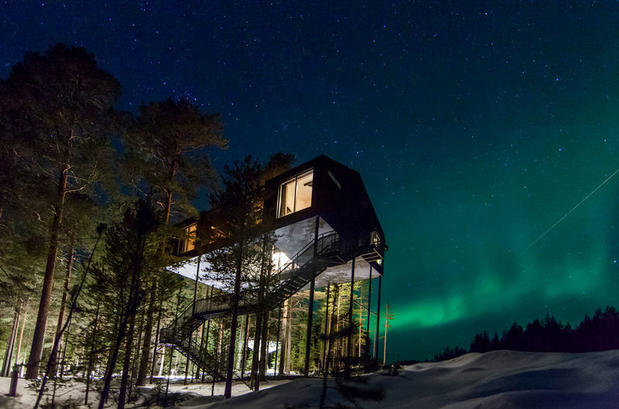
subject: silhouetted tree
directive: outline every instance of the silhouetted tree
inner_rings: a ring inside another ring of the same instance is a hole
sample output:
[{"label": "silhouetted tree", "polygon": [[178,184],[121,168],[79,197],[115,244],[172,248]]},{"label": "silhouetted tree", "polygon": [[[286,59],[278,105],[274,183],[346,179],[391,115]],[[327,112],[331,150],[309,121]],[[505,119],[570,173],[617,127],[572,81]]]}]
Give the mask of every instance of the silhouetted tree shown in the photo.
[{"label": "silhouetted tree", "polygon": [[[213,187],[216,174],[210,163],[208,150],[213,147],[224,148],[227,142],[222,138],[222,122],[219,115],[201,113],[197,106],[193,105],[186,99],[168,100],[141,106],[139,116],[129,128],[126,139],[127,155],[124,168],[125,175],[134,187],[140,191],[145,191],[160,208],[164,225],[168,225],[173,211],[185,218],[197,212],[191,202],[196,196],[199,186]],[[157,299],[159,279],[158,273],[154,272],[154,276],[150,277],[149,304],[146,316],[141,359],[136,383],[140,385],[144,384],[151,356],[150,350]],[[167,240],[161,244],[161,252],[165,254]]]},{"label": "silhouetted tree", "polygon": [[[121,395],[118,403],[119,407],[124,407],[125,401],[123,391],[126,390],[128,363],[131,355],[132,335],[136,313],[144,296],[144,291],[141,287],[141,274],[148,266],[150,258],[148,249],[151,249],[150,254],[154,254],[151,238],[151,234],[156,230],[158,218],[148,201],[139,201],[136,209],[127,209],[123,222],[111,228],[106,238],[106,246],[104,260],[107,269],[99,270],[103,273],[108,272],[107,280],[112,284],[116,281],[119,285],[110,287],[110,296],[116,292],[114,300],[118,301],[120,306],[115,333],[115,337],[108,362],[99,404],[99,409],[103,408],[109,392],[111,381],[123,340],[128,334],[128,339],[125,349],[125,360],[123,374],[121,381]],[[104,276],[98,279],[106,279]]]},{"label": "silhouetted tree", "polygon": [[470,352],[479,352],[481,353],[489,351],[491,346],[489,337],[487,332],[483,331],[482,333],[475,335],[474,339],[470,346]]},{"label": "silhouetted tree", "polygon": [[18,145],[27,147],[27,156],[18,159],[27,163],[32,174],[39,175],[38,179],[46,183],[41,187],[50,186],[49,207],[51,211],[46,268],[26,376],[34,379],[38,374],[57,258],[60,232],[67,199],[75,192],[86,193],[100,182],[110,158],[110,135],[116,118],[111,109],[114,102],[120,94],[120,85],[115,78],[98,67],[94,57],[83,49],[56,44],[43,55],[36,53],[27,53],[22,61],[16,64],[2,87],[2,121],[14,140],[29,141]]},{"label": "silhouetted tree", "polygon": [[443,352],[438,354],[434,354],[433,361],[437,362],[452,359],[465,354],[468,352],[466,350],[457,346],[456,345],[453,349],[448,346],[447,346]]},{"label": "silhouetted tree", "polygon": [[[231,395],[231,391],[238,321],[238,310],[241,299],[241,283],[256,289],[252,291],[244,291],[245,296],[251,296],[252,300],[245,300],[262,306],[265,302],[265,296],[269,283],[272,261],[271,255],[274,238],[271,234],[256,230],[263,218],[263,192],[262,187],[267,173],[281,172],[281,168],[289,166],[292,159],[290,155],[277,154],[265,166],[248,156],[241,162],[236,162],[231,166],[226,166],[222,176],[223,188],[210,196],[211,204],[216,208],[226,209],[226,216],[217,227],[225,233],[228,244],[218,248],[206,254],[206,259],[210,266],[210,274],[229,288],[232,294],[230,299],[231,315],[230,338],[226,374],[226,385],[224,395],[228,399]],[[254,339],[254,358],[252,362],[252,379],[256,381],[256,370],[265,370],[267,357],[266,344],[269,319],[267,310],[259,309],[256,314],[256,327]],[[261,366],[257,361],[258,353],[261,346],[261,339],[263,349]]]},{"label": "silhouetted tree", "polygon": [[470,352],[486,352],[491,350],[504,349],[537,352],[583,352],[619,349],[619,314],[614,307],[607,307],[604,311],[597,309],[592,317],[585,315],[582,321],[574,328],[568,323],[563,324],[548,313],[543,320],[537,319],[527,324],[525,330],[518,323],[513,323],[509,330],[503,332],[502,338],[495,335],[490,342],[486,330],[476,335],[470,347]]}]

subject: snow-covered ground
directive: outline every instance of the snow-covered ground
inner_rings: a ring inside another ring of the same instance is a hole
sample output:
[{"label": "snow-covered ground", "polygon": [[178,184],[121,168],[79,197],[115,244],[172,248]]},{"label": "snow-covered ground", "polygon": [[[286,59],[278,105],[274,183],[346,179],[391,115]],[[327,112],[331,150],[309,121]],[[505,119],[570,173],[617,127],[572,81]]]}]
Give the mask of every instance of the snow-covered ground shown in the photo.
[{"label": "snow-covered ground", "polygon": [[[344,383],[343,388],[330,379],[326,403],[328,407],[370,408],[453,409],[482,409],[486,408],[529,409],[619,409],[619,350],[594,353],[571,354],[555,353],[534,353],[507,351],[496,351],[483,354],[473,353],[439,363],[423,363],[403,367],[396,375],[389,375],[385,372],[363,376],[353,382]],[[178,407],[185,409],[220,409],[227,408],[252,409],[318,408],[322,384],[320,379],[299,379],[288,382],[267,382],[271,388],[254,393],[247,393],[247,388],[240,384],[235,386],[233,399],[226,401],[210,399],[210,385],[171,385],[171,391],[185,395]],[[0,378],[0,407],[8,407],[14,401],[4,397],[8,387],[8,378]],[[16,401],[18,407],[31,407],[32,396],[22,388],[26,381],[20,380],[22,397]],[[215,394],[223,394],[223,385],[217,384]],[[375,399],[384,396],[380,401]]]},{"label": "snow-covered ground", "polygon": [[[211,397],[212,383],[197,384],[199,383],[185,385],[181,376],[170,383],[169,388],[170,402],[174,399],[173,395],[179,396],[181,401],[190,400],[194,402],[199,402],[203,405],[222,399],[225,385],[221,382],[216,383],[213,392],[214,397]],[[0,377],[0,408],[23,409],[27,408],[32,409],[36,400],[38,391],[29,386],[31,381],[19,379],[18,384],[17,397],[13,398],[6,396],[10,386],[10,377]],[[57,390],[55,402],[66,405],[70,401],[72,407],[78,407],[89,408],[84,404],[85,387],[84,383],[68,381],[65,386],[60,386]],[[243,382],[234,382],[232,389],[232,396],[238,396],[252,392]],[[266,389],[289,382],[288,380],[270,380],[263,383],[262,388]],[[99,394],[91,389],[89,393],[89,403],[90,407],[96,406],[99,400]],[[148,396],[156,393],[153,389],[156,385],[149,384],[143,387],[144,391],[141,395]],[[162,397],[165,392],[166,381],[161,379],[160,393]],[[42,405],[49,402],[50,397],[46,394],[41,401]],[[115,407],[111,400],[107,407]],[[131,408],[135,404],[129,404],[125,406]]]},{"label": "snow-covered ground", "polygon": [[[445,362],[417,364],[403,367],[397,376],[375,374],[366,376],[365,383],[354,383],[352,387],[367,391],[384,391],[385,397],[380,401],[360,398],[358,393],[348,398],[335,388],[335,382],[329,382],[327,406],[357,408],[466,409],[502,408],[515,409],[619,409],[619,350],[594,353],[570,354],[554,353],[534,353],[507,351],[496,351],[483,354],[471,353]],[[321,388],[320,380],[299,379],[284,385],[208,405],[193,405],[192,409],[205,408],[219,409],[228,408],[245,409],[314,408],[318,407]],[[191,401],[185,403],[187,409]]]}]

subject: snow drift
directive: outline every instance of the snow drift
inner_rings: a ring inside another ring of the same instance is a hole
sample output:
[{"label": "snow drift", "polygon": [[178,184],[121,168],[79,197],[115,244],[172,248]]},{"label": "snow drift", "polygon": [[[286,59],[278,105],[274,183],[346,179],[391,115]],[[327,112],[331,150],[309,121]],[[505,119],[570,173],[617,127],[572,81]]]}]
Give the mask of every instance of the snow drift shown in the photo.
[{"label": "snow drift", "polygon": [[[417,364],[403,367],[397,375],[375,374],[364,376],[360,382],[355,382],[357,388],[369,390],[384,390],[383,400],[348,396],[330,379],[326,406],[335,407],[440,409],[481,409],[485,408],[562,409],[619,409],[619,350],[601,352],[572,354],[566,353],[538,353],[507,351],[495,351],[482,354],[472,353],[444,362]],[[318,408],[322,382],[317,379],[299,379],[292,382],[262,391],[206,405],[202,402],[189,400],[182,405],[184,409],[221,408],[255,409],[302,408]]]}]

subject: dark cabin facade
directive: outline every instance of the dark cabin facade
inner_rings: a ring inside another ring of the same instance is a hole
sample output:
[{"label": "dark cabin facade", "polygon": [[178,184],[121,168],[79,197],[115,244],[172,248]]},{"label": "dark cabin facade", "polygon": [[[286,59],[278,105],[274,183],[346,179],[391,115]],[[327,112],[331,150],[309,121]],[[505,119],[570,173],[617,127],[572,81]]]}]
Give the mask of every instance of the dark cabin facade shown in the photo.
[{"label": "dark cabin facade", "polygon": [[[276,238],[273,254],[274,274],[282,279],[267,296],[272,308],[285,308],[291,297],[306,294],[308,298],[308,330],[304,373],[309,372],[309,348],[311,323],[314,307],[314,291],[331,285],[369,280],[371,295],[371,279],[379,278],[379,290],[374,290],[380,307],[380,282],[384,274],[383,259],[386,248],[385,236],[359,173],[325,156],[321,155],[265,182],[263,193],[263,221],[255,227],[257,234],[264,231],[274,232]],[[171,266],[169,270],[218,289],[218,282],[201,279],[200,271],[209,270],[199,256],[217,247],[230,243],[224,232],[218,227],[225,216],[225,209],[216,209],[200,213],[199,219],[184,222],[186,237],[176,245],[178,256],[186,257],[188,261],[178,266]],[[183,313],[184,319],[162,333],[163,341],[173,345],[198,365],[204,367],[208,365],[203,352],[199,354],[188,340],[193,332],[206,320],[225,316],[231,312],[228,302],[205,299],[196,301],[191,310]],[[257,307],[245,299],[239,306],[239,313],[251,315]],[[369,324],[372,302],[369,298],[366,309]],[[349,305],[353,305],[353,293],[351,289]],[[375,315],[380,316],[379,309]]]},{"label": "dark cabin facade", "polygon": [[[357,279],[364,279],[370,276],[364,272],[372,265],[375,274],[383,275],[382,260],[386,247],[384,233],[359,173],[325,156],[321,155],[281,174],[267,181],[264,187],[264,220],[256,231],[274,231],[278,238],[275,246],[289,259],[313,238],[317,217],[319,225],[318,234],[334,231],[346,241],[357,246],[360,251],[365,248],[369,252],[361,254],[357,264]],[[178,256],[194,257],[207,252],[213,247],[226,242],[224,233],[217,227],[225,216],[225,210],[216,209],[200,213],[199,220],[188,220],[184,222],[187,238],[178,242],[175,247]],[[183,274],[189,278],[195,278],[195,273]]]}]

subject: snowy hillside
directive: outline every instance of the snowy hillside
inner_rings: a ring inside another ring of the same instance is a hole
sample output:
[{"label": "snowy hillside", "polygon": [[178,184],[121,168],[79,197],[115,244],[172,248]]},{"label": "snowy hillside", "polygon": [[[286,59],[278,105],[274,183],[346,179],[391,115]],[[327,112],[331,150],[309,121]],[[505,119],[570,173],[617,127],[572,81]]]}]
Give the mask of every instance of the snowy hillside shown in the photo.
[{"label": "snowy hillside", "polygon": [[[404,367],[397,376],[369,375],[366,384],[360,383],[356,387],[373,390],[384,389],[385,397],[382,401],[354,398],[354,402],[346,398],[334,388],[329,389],[327,405],[335,408],[339,403],[346,407],[377,408],[445,409],[502,408],[517,409],[557,408],[566,409],[619,409],[619,350],[594,353],[570,354],[560,353],[536,353],[505,351],[496,351],[483,354],[471,353],[446,362],[418,364]],[[184,408],[231,408],[246,409],[317,408],[322,384],[319,380],[300,379],[262,392],[240,396],[225,402],[220,402],[209,405],[191,405],[191,401],[186,402]]]}]

